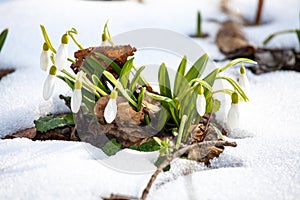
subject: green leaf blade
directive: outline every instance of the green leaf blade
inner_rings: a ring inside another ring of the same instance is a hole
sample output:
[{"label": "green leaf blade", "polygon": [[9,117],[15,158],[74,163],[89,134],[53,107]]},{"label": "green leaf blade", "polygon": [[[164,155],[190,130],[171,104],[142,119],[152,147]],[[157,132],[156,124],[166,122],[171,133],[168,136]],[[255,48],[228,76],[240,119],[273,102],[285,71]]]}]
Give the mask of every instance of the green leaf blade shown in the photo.
[{"label": "green leaf blade", "polygon": [[119,75],[120,75],[121,69],[119,65],[118,65],[112,60],[106,56],[98,52],[94,52],[98,57],[104,61],[110,66],[111,66],[114,71]]},{"label": "green leaf blade", "polygon": [[162,63],[159,69],[158,77],[160,92],[160,94],[167,97],[172,98],[171,88],[169,76],[165,63]]},{"label": "green leaf blade", "polygon": [[174,90],[173,95],[176,96],[177,96],[185,90],[185,88],[188,84],[188,83],[184,77],[185,73],[185,71],[187,63],[187,58],[188,57],[184,56],[177,70],[174,83]]},{"label": "green leaf blade", "polygon": [[131,82],[130,87],[130,89],[133,93],[134,89],[135,91],[136,85],[138,82],[140,78],[140,76],[142,72],[145,68],[145,66],[143,66],[139,68],[136,72]]},{"label": "green leaf blade", "polygon": [[127,60],[122,69],[120,73],[120,81],[124,88],[127,88],[129,77],[131,71],[133,67],[133,62],[134,58],[130,58],[132,59]]},{"label": "green leaf blade", "polygon": [[187,73],[185,76],[185,78],[189,83],[192,79],[199,78],[200,78],[202,74],[205,69],[208,62],[209,57],[208,54],[203,54],[194,64],[191,68]]},{"label": "green leaf blade", "polygon": [[8,29],[5,29],[1,32],[0,37],[0,53],[1,51],[3,46],[8,34]]}]

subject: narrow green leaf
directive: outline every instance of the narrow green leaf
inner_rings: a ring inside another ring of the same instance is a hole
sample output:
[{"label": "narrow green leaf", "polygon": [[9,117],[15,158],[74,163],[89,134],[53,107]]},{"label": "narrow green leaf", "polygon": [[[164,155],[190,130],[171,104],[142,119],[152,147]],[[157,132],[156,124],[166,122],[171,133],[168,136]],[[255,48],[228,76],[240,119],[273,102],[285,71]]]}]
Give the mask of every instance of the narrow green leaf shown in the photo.
[{"label": "narrow green leaf", "polygon": [[154,99],[159,101],[168,103],[170,105],[176,109],[176,106],[174,101],[173,100],[173,99],[163,96],[162,96],[152,93],[148,92],[150,93],[147,93],[148,96]]},{"label": "narrow green leaf", "polygon": [[135,74],[130,84],[130,90],[133,92],[135,89],[138,81],[140,77],[141,73],[145,68],[145,66],[143,66],[139,68]]},{"label": "narrow green leaf", "polygon": [[64,76],[58,75],[57,74],[57,78],[61,79],[62,80],[66,83],[67,83],[67,84],[73,91],[74,87],[74,83],[75,84],[73,80],[71,80],[68,78]]},{"label": "narrow green leaf", "polygon": [[[135,96],[129,89],[125,89],[126,94],[127,92],[127,97],[125,97],[126,99],[130,98],[130,101],[128,101],[129,105],[136,111],[140,111],[138,110],[138,106],[137,103],[134,103],[138,101],[137,100]],[[120,93],[123,94],[121,91],[120,89]]]},{"label": "narrow green leaf", "polygon": [[53,53],[56,53],[56,51],[51,42],[48,35],[45,27],[43,26],[45,25],[40,25],[41,30],[45,41],[49,48]]},{"label": "narrow green leaf", "polygon": [[172,119],[176,125],[178,128],[180,123],[180,122],[178,109],[177,109],[170,104],[162,103],[163,106],[168,110],[170,115]]},{"label": "narrow green leaf", "polygon": [[162,63],[160,66],[158,76],[159,86],[160,90],[160,94],[167,97],[172,98],[171,88],[170,81],[167,69],[165,63]]},{"label": "narrow green leaf", "polygon": [[86,60],[86,61],[92,68],[93,69],[92,74],[96,74],[99,77],[101,77],[103,73],[104,69],[105,71],[106,69],[99,60],[98,61],[96,57],[92,55],[92,56],[87,57]]},{"label": "narrow green leaf", "polygon": [[1,32],[0,37],[0,53],[1,51],[5,41],[8,34],[8,29],[5,29]]},{"label": "narrow green leaf", "polygon": [[216,78],[216,77],[218,74],[220,69],[218,68],[217,68],[214,70],[206,76],[203,80],[205,81],[212,87]]},{"label": "narrow green leaf", "polygon": [[216,123],[212,123],[209,125],[211,125],[217,134],[218,139],[221,140],[225,140],[224,136],[223,135],[220,130],[219,130],[215,124]]},{"label": "narrow green leaf", "polygon": [[89,76],[90,76],[95,73],[93,67],[89,64],[86,62],[84,62],[80,68],[83,72],[84,72]]},{"label": "narrow green leaf", "polygon": [[296,29],[296,33],[298,40],[298,41],[300,47],[300,29]]},{"label": "narrow green leaf", "polygon": [[205,54],[203,55],[198,59],[187,73],[185,76],[185,79],[189,82],[193,79],[197,78],[201,78],[200,77],[205,69],[206,66],[209,58],[208,55],[209,54]]},{"label": "narrow green leaf", "polygon": [[92,80],[95,85],[107,93],[110,93],[111,92],[109,88],[101,82],[99,78],[94,74],[92,76]]},{"label": "narrow green leaf", "polygon": [[190,127],[192,123],[195,119],[195,118],[199,116],[198,114],[197,116],[197,112],[195,108],[195,106],[192,111],[191,109],[191,113],[189,115],[185,125],[183,133],[183,137],[182,141],[186,143],[190,137],[189,138],[190,131]]},{"label": "narrow green leaf", "polygon": [[125,89],[125,90],[132,100],[133,98],[134,101],[138,101],[137,100],[134,94],[133,95],[133,91],[132,93],[129,89]]},{"label": "narrow green leaf", "polygon": [[112,83],[129,102],[131,106],[133,106],[134,109],[137,110],[137,103],[131,98],[123,87],[121,83],[117,80],[115,78],[110,72],[106,71],[104,71],[103,74],[108,80],[112,82]]},{"label": "narrow green leaf", "polygon": [[175,148],[178,150],[180,146],[183,136],[184,128],[188,117],[186,116],[188,115],[183,115],[182,119],[181,120],[178,133],[178,137],[177,139]]},{"label": "narrow green leaf", "polygon": [[162,108],[159,112],[159,114],[157,122],[158,122],[157,125],[157,130],[160,131],[164,128],[166,123],[170,117],[170,113],[165,109],[165,106],[163,110]]},{"label": "narrow green leaf", "polygon": [[120,77],[119,81],[120,81],[124,88],[127,88],[128,83],[129,79],[130,73],[133,67],[133,62],[134,58],[130,58],[132,59],[127,60],[122,69],[120,73]]},{"label": "narrow green leaf", "polygon": [[188,57],[184,56],[177,70],[175,78],[174,87],[174,91],[173,95],[176,96],[178,96],[181,91],[186,87],[188,83],[185,79],[184,76],[187,62],[187,58]]},{"label": "narrow green leaf", "polygon": [[[138,83],[142,86],[150,86],[150,85],[145,78],[141,75],[140,76],[138,80]],[[135,71],[139,71],[138,70],[134,65],[133,68]]]},{"label": "narrow green leaf", "polygon": [[279,31],[274,33],[270,35],[263,41],[263,45],[265,45],[272,39],[276,36],[283,34],[290,33],[292,33],[296,31],[294,30],[282,30],[284,31]]},{"label": "narrow green leaf", "polygon": [[117,65],[114,61],[102,54],[98,52],[94,52],[97,56],[108,64],[108,66],[111,66],[114,71],[119,75],[120,75],[121,70],[120,66]]}]

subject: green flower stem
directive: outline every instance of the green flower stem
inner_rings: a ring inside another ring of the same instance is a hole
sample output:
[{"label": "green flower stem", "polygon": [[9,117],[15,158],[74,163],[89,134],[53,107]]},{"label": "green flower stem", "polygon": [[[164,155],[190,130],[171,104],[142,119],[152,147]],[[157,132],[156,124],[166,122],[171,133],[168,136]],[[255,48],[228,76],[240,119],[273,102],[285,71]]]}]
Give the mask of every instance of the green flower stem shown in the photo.
[{"label": "green flower stem", "polygon": [[114,44],[111,38],[110,32],[109,32],[108,28],[108,24],[109,20],[107,20],[107,22],[105,24],[103,31],[102,38],[102,42],[105,42],[106,40],[113,46]]},{"label": "green flower stem", "polygon": [[[198,78],[197,79],[193,79],[189,82],[190,88],[186,90],[178,96],[178,100],[180,100],[180,101],[190,92],[196,89],[196,86],[197,88],[199,84],[201,84],[211,92],[212,92],[212,87],[205,81]],[[196,84],[195,84],[192,86],[190,86],[194,83],[198,83]]]},{"label": "green flower stem", "polygon": [[176,143],[176,147],[175,145],[176,150],[178,150],[180,146],[183,135],[183,133],[185,125],[186,122],[188,117],[186,116],[188,115],[183,115],[181,121],[178,133],[178,137]]},{"label": "green flower stem", "polygon": [[50,50],[54,53],[56,53],[56,51],[51,42],[48,35],[45,27],[43,27],[45,26],[41,24],[40,27],[41,28],[44,39]]},{"label": "green flower stem", "polygon": [[55,64],[55,60],[53,52],[50,56],[51,61],[53,65]]},{"label": "green flower stem", "polygon": [[198,83],[205,87],[206,88],[210,91],[212,91],[212,87],[205,81],[198,78],[194,79],[192,79],[189,83],[190,87],[191,85],[192,87],[193,83]]},{"label": "green flower stem", "polygon": [[138,106],[136,102],[131,98],[130,97],[125,90],[120,82],[116,79],[115,78],[111,73],[107,71],[103,71],[103,75],[110,81],[111,81],[113,85],[114,83],[114,85],[121,93],[137,110]]},{"label": "green flower stem", "polygon": [[223,93],[227,94],[231,96],[234,91],[229,89],[221,89],[223,90],[219,90],[213,91],[212,95],[218,93]]},{"label": "green flower stem", "polygon": [[241,63],[249,63],[256,64],[258,63],[250,59],[246,58],[238,58],[233,60],[227,64],[222,68],[220,69],[219,73],[224,71],[229,68],[229,67],[234,66]]},{"label": "green flower stem", "polygon": [[82,50],[85,48],[78,42],[78,40],[74,37],[73,32],[69,31],[67,31],[67,34],[71,37],[74,42],[78,47],[81,51]]},{"label": "green flower stem", "polygon": [[73,80],[75,81],[76,79],[74,76],[64,69],[60,71],[69,77]]},{"label": "green flower stem", "polygon": [[87,85],[93,89],[100,93],[101,96],[106,96],[107,94],[107,93],[95,85],[93,84],[88,80],[86,76],[83,76],[83,79],[86,81],[83,83],[88,83],[85,85]]},{"label": "green flower stem", "polygon": [[[81,84],[84,84],[82,85],[86,87],[84,88],[87,88],[90,92],[94,94],[99,98],[101,97],[97,91],[95,89],[84,82]],[[74,76],[64,69],[60,71],[62,72],[62,73],[66,75],[74,81],[76,81],[76,78]]]},{"label": "green flower stem", "polygon": [[218,76],[220,77],[216,77],[216,79],[223,79],[225,80],[232,85],[234,89],[238,92],[245,102],[249,101],[249,100],[246,94],[245,93],[239,85],[239,84],[236,83],[232,78],[223,76]]},{"label": "green flower stem", "polygon": [[87,84],[85,85],[87,85],[91,88],[93,89],[91,90],[94,90],[98,92],[103,96],[105,96],[108,94],[100,88],[95,85],[87,78],[85,74],[82,76],[82,77],[85,82],[83,82]]},{"label": "green flower stem", "polygon": [[[222,90],[217,90],[212,93],[213,94],[208,95],[207,99],[208,98],[211,98],[212,95],[218,93],[222,93],[226,94],[230,96],[236,91],[228,89],[224,89]],[[243,97],[239,96],[239,101],[245,101]]]},{"label": "green flower stem", "polygon": [[70,58],[67,58],[68,61],[72,63],[76,63],[76,61]]}]

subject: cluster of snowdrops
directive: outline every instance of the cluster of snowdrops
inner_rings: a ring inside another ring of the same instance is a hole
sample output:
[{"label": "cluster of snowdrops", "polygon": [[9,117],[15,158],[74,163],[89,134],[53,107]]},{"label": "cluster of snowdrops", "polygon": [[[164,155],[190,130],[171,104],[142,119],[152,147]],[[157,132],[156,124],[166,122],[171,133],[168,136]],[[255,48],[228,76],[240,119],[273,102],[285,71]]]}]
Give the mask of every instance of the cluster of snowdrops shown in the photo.
[{"label": "cluster of snowdrops", "polygon": [[[87,73],[83,67],[76,75],[72,74],[65,70],[69,63],[74,61],[68,57],[68,46],[70,37],[79,49],[84,49],[75,37],[77,31],[73,28],[62,35],[60,47],[56,50],[53,46],[46,31],[45,26],[41,25],[41,29],[45,40],[40,58],[40,65],[41,69],[49,73],[44,83],[43,92],[43,97],[46,101],[52,96],[54,89],[57,76],[64,77],[64,81],[70,86],[73,91],[71,98],[71,109],[73,113],[77,113],[88,101],[83,90],[95,96],[96,100],[104,96],[109,95],[109,100],[104,110],[104,118],[107,123],[113,123],[118,113],[117,97],[121,95],[127,99],[129,104],[137,111],[141,108],[141,104],[144,97],[147,96],[161,102],[162,106],[167,110],[167,117],[164,121],[171,119],[175,124],[174,135],[178,135],[178,139],[180,142],[187,138],[188,131],[191,124],[199,123],[199,119],[206,113],[217,112],[220,102],[214,98],[214,94],[221,92],[230,95],[232,100],[231,107],[227,115],[227,126],[229,130],[239,128],[240,120],[240,116],[239,101],[248,101],[248,97],[245,93],[249,87],[249,83],[244,65],[245,62],[251,63],[255,63],[254,61],[242,58],[233,60],[223,67],[217,68],[210,73],[205,78],[200,78],[207,62],[208,58],[206,54],[201,56],[194,64],[187,73],[186,68],[187,58],[184,56],[178,68],[175,79],[173,93],[171,89],[168,72],[164,63],[160,66],[159,73],[159,82],[160,90],[158,94],[147,91],[144,86],[148,84],[141,74],[143,67],[137,69],[133,63],[133,59],[128,60],[120,71],[118,80],[110,72],[105,69],[101,75]],[[219,74],[231,66],[240,65],[240,75],[238,83],[230,77],[222,76]],[[216,79],[222,79],[227,81],[232,85],[232,89],[213,90],[213,84]],[[115,45],[112,41],[106,24],[103,31],[102,38],[102,45]],[[139,87],[139,95],[136,99],[131,93]],[[136,73],[129,85],[129,73]],[[100,78],[105,76],[105,81]],[[161,144],[163,142],[156,140]]]}]

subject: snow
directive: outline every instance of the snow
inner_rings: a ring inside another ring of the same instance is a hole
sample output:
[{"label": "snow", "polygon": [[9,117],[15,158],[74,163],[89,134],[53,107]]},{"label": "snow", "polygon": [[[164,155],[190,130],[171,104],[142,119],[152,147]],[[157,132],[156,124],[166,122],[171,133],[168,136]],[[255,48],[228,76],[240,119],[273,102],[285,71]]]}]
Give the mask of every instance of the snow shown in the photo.
[{"label": "snow", "polygon": [[[175,31],[187,35],[194,33],[195,27],[196,11],[201,9],[204,20],[203,31],[209,33],[210,37],[206,39],[193,39],[213,58],[221,58],[222,54],[218,50],[214,43],[214,37],[219,26],[216,22],[207,21],[212,18],[223,22],[227,17],[218,11],[219,0],[186,1],[178,0],[145,0],[145,4],[140,4],[135,1],[124,1],[108,2],[69,0],[39,0],[13,0],[9,1],[0,1],[0,11],[1,15],[0,30],[9,27],[9,35],[0,55],[0,68],[12,67],[18,70],[0,80],[0,136],[33,126],[33,120],[48,113],[68,111],[62,101],[57,98],[58,94],[71,94],[63,82],[58,82],[53,99],[46,101],[42,100],[42,86],[47,74],[39,69],[39,57],[43,40],[39,28],[39,24],[45,24],[54,45],[58,47],[61,35],[68,28],[75,27],[79,32],[78,39],[87,46],[99,44],[102,28],[107,19],[110,18],[110,31],[114,35],[141,28],[161,28]],[[200,164],[184,160],[174,160],[170,171],[160,174],[149,195],[150,199],[297,199],[300,194],[300,124],[300,92],[298,88],[300,81],[300,73],[280,71],[257,76],[247,72],[251,86],[249,103],[243,105],[243,118],[241,130],[234,131],[229,137],[238,143],[238,148],[226,148],[219,158],[212,161],[212,167],[208,168]],[[109,196],[112,192],[139,197],[151,176],[151,172],[155,169],[153,163],[157,154],[136,155],[130,150],[121,151],[117,155],[107,158],[102,151],[86,143],[54,141],[32,141],[25,139],[16,139],[12,140],[0,140],[0,199],[98,199],[103,196]],[[283,5],[281,0],[266,1],[263,18],[267,23],[259,27],[245,27],[244,29],[249,39],[254,45],[261,46],[263,39],[271,33],[278,30],[299,28],[299,14],[300,2],[296,0],[286,0]],[[269,47],[283,47],[299,49],[296,36],[289,34],[278,37],[270,42]],[[230,3],[246,16],[253,19],[256,1],[234,0]],[[226,73],[234,78],[237,77],[236,68]],[[127,172],[114,169],[110,166],[120,166]],[[69,53],[74,51],[76,47],[71,45]]]}]

